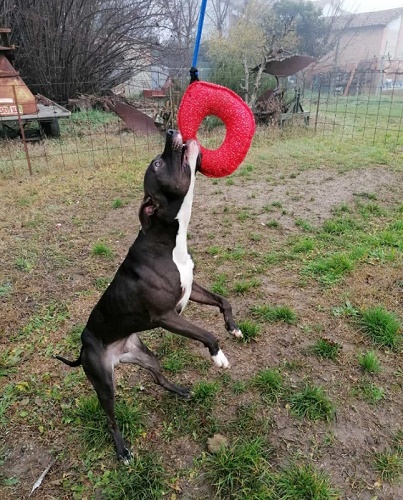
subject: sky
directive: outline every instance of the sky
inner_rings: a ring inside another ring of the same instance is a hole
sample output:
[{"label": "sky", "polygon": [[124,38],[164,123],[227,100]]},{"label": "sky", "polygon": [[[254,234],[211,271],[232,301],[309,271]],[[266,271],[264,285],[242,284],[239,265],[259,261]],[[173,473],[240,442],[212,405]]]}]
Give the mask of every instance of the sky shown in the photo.
[{"label": "sky", "polygon": [[343,8],[351,12],[366,12],[384,10],[390,9],[398,7],[403,7],[403,0],[344,0]]}]

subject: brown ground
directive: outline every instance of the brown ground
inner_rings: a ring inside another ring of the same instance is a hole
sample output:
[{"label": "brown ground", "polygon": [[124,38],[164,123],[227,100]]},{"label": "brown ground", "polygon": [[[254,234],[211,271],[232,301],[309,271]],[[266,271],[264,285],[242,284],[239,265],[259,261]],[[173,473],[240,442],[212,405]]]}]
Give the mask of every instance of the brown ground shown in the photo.
[{"label": "brown ground", "polygon": [[[401,367],[403,355],[377,350],[383,370],[375,381],[385,389],[386,399],[374,406],[352,396],[351,391],[361,375],[356,359],[359,352],[373,348],[347,319],[332,316],[329,311],[348,299],[358,308],[381,303],[385,308],[402,313],[403,264],[363,264],[340,285],[325,289],[314,282],[302,287],[296,267],[287,263],[261,267],[260,256],[281,246],[290,235],[301,233],[294,221],[301,218],[317,227],[330,217],[333,209],[343,203],[353,203],[359,193],[375,193],[379,204],[386,207],[401,202],[402,174],[384,165],[342,172],[325,166],[300,172],[291,170],[272,172],[267,180],[263,165],[256,167],[250,175],[234,175],[234,185],[228,185],[226,178],[216,182],[202,177],[198,179],[189,241],[196,263],[196,280],[209,287],[219,273],[227,273],[230,291],[234,282],[256,276],[261,284],[243,295],[229,294],[237,318],[247,318],[252,304],[286,304],[298,314],[297,325],[265,324],[256,343],[241,344],[226,336],[219,312],[191,305],[186,312],[187,317],[217,333],[223,350],[231,362],[229,374],[233,380],[248,380],[262,368],[279,366],[286,360],[295,364],[285,370],[292,386],[308,379],[324,387],[337,406],[337,419],[332,423],[312,423],[295,419],[281,403],[267,410],[270,442],[274,450],[273,464],[281,464],[293,455],[309,458],[317,468],[327,471],[343,498],[396,500],[403,497],[403,486],[382,481],[372,467],[372,453],[388,448],[393,433],[402,428],[403,416]],[[26,498],[35,481],[54,456],[57,461],[33,498],[74,498],[63,483],[87,484],[77,439],[69,435],[72,429],[60,423],[60,406],[68,395],[59,389],[61,400],[49,398],[48,389],[61,387],[63,379],[70,370],[51,360],[52,348],[77,324],[84,323],[100,292],[93,285],[98,276],[112,276],[138,229],[137,208],[141,199],[141,188],[133,192],[131,181],[120,180],[112,188],[102,173],[78,172],[79,179],[59,177],[55,189],[49,176],[30,181],[10,181],[4,186],[4,240],[0,249],[4,265],[2,281],[13,282],[13,292],[0,303],[2,328],[1,351],[22,346],[21,358],[7,376],[0,378],[0,387],[25,381],[32,385],[33,391],[23,391],[7,417],[0,441],[4,457],[2,468],[3,478],[18,478],[16,486],[0,488],[0,498]],[[176,437],[168,445],[160,439],[161,424],[158,414],[149,416],[148,436],[173,474],[192,468],[194,460],[206,447],[188,436]],[[38,329],[43,333],[30,341],[17,334],[42,307],[60,302],[68,304],[68,317],[54,330]],[[238,396],[227,392],[218,397],[215,413],[224,421],[231,419],[240,404],[249,404],[257,395],[248,391]],[[305,350],[320,337],[332,339],[344,346],[338,362],[319,360]],[[119,368],[119,380],[144,385],[146,394],[159,402],[163,392],[150,383],[147,374],[130,367]],[[184,499],[210,499],[212,493],[200,479],[187,475],[178,482]],[[229,250],[241,245],[249,251],[242,261],[222,261],[206,252],[212,245]],[[95,259],[89,255],[92,244],[100,239],[114,248],[114,258],[109,261]],[[171,378],[189,386],[201,378],[200,372],[187,369]],[[13,263],[22,254],[35,263],[29,272],[18,271]],[[72,390],[76,398],[83,392],[90,393],[87,383],[81,380]],[[220,380],[220,372],[212,366],[202,377],[206,380]],[[129,203],[119,210],[111,210],[111,201],[118,196]],[[207,354],[202,346],[192,344],[191,350],[206,359]],[[23,412],[32,409],[38,416],[33,424]],[[264,207],[278,201],[283,206],[269,213]],[[244,209],[252,216],[241,221],[237,215]],[[280,227],[272,230],[266,223],[275,218]],[[250,238],[251,234],[261,236],[259,241]],[[82,498],[91,496],[88,489]]]}]

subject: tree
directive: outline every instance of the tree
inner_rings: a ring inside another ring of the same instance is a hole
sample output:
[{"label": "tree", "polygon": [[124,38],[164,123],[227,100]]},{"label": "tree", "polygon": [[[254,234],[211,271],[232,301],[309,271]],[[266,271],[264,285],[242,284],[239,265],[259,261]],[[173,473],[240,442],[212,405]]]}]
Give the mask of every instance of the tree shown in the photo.
[{"label": "tree", "polygon": [[[292,53],[301,53],[318,57],[328,51],[329,37],[328,20],[322,16],[322,12],[309,1],[287,0],[263,2],[258,0],[246,0],[240,18],[231,29],[225,40],[218,36],[210,40],[210,53],[213,63],[213,75],[219,75],[223,66],[237,68],[238,82],[236,87],[233,82],[229,82],[231,87],[239,93],[243,93],[244,98],[253,109],[265,78],[263,72],[266,63],[272,58],[285,51]],[[239,70],[242,65],[243,71]],[[251,70],[257,68],[256,72]]]},{"label": "tree", "polygon": [[149,62],[151,49],[158,45],[154,32],[159,17],[154,5],[147,0],[18,0],[18,4],[11,0],[0,0],[0,23],[13,29],[13,40],[18,46],[15,63],[25,80],[34,90],[60,102],[64,101],[80,92],[98,93],[106,91],[127,80]]},{"label": "tree", "polygon": [[205,13],[212,23],[214,29],[218,34],[219,37],[223,36],[226,25],[228,21],[230,5],[231,5],[231,0],[210,0],[210,9]]},{"label": "tree", "polygon": [[224,37],[219,34],[215,37],[211,38],[208,45],[209,47],[208,54],[212,62],[212,67],[210,79],[219,84],[226,86],[241,95],[245,84],[245,61],[248,68],[260,63],[262,55],[261,49],[265,42],[265,34],[258,26],[246,17],[239,20],[229,31],[228,36]]},{"label": "tree", "polygon": [[177,69],[190,68],[192,60],[192,55],[199,16],[200,0],[156,0],[156,4],[161,15],[162,19],[160,26],[163,30],[161,48],[161,59],[165,64]]}]

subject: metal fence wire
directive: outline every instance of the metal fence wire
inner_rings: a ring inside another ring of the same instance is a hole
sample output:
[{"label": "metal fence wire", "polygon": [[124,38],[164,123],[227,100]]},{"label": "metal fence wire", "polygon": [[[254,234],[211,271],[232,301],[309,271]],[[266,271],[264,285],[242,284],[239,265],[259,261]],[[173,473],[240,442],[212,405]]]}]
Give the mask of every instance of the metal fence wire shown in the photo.
[{"label": "metal fence wire", "polygon": [[[115,89],[120,99],[156,124],[153,131],[146,129],[135,131],[108,107],[111,97],[82,96],[59,104],[71,112],[69,117],[59,117],[56,129],[52,129],[50,120],[38,123],[34,113],[30,120],[24,120],[21,108],[12,121],[0,106],[0,176],[7,177],[43,171],[61,171],[67,168],[95,167],[103,162],[125,161],[128,157],[137,158],[148,156],[162,144],[164,129],[176,126],[176,113],[188,79],[185,71],[181,77],[172,79],[165,76],[151,82],[149,78],[138,79]],[[305,128],[320,136],[331,134],[337,142],[349,139],[377,143],[384,143],[394,147],[403,146],[403,60],[391,72],[380,69],[338,68],[331,71],[313,74],[305,73],[286,79],[280,79],[279,86],[260,97],[255,115],[258,126],[259,134],[271,133],[272,128],[286,127],[291,130]],[[219,147],[225,133],[218,120],[210,117],[203,122],[201,133],[209,148]],[[39,103],[46,103],[51,116],[57,118],[60,106],[47,100],[38,94],[38,89],[31,85],[30,91],[36,95]],[[205,71],[201,73],[203,80],[209,80],[209,72]],[[18,96],[18,88],[13,91]]]}]

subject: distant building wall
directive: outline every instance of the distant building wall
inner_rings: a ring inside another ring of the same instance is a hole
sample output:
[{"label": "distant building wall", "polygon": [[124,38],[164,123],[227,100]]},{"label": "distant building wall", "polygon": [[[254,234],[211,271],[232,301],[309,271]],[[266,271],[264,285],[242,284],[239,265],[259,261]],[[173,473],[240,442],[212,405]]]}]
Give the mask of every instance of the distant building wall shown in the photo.
[{"label": "distant building wall", "polygon": [[392,59],[396,59],[403,58],[403,16],[401,16],[391,22],[385,27],[383,40],[382,41],[382,54],[389,54]]},{"label": "distant building wall", "polygon": [[355,61],[366,60],[382,55],[382,43],[384,35],[384,26],[371,26],[369,27],[363,27],[359,29],[348,29],[341,37],[339,43],[339,50],[337,60],[337,65],[343,65],[349,62]]}]

